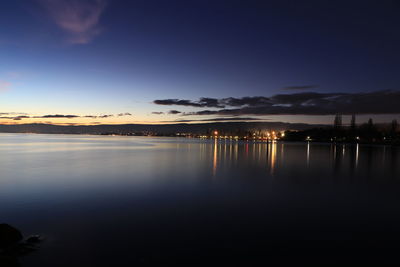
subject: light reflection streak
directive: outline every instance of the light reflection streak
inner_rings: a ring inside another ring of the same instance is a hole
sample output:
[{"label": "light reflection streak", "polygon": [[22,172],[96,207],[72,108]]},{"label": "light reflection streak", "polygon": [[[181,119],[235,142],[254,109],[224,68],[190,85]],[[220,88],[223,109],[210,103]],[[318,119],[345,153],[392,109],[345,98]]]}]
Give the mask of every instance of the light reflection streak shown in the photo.
[{"label": "light reflection streak", "polygon": [[275,171],[276,164],[277,152],[277,147],[276,142],[272,142],[268,144],[267,145],[268,161],[270,168],[270,174],[273,175]]},{"label": "light reflection streak", "polygon": [[309,166],[310,156],[310,142],[308,142],[307,145],[307,166]]},{"label": "light reflection streak", "polygon": [[235,161],[236,163],[238,160],[238,152],[239,146],[237,142],[236,141],[234,149]]},{"label": "light reflection streak", "polygon": [[213,155],[213,176],[215,177],[217,170],[217,154],[218,146],[217,142],[218,142],[216,138],[214,142]]},{"label": "light reflection streak", "polygon": [[272,146],[271,161],[271,174],[274,174],[276,162],[277,152],[277,147],[276,142],[272,142]]},{"label": "light reflection streak", "polygon": [[357,169],[359,158],[359,144],[357,144],[356,147],[356,153],[355,166]]}]

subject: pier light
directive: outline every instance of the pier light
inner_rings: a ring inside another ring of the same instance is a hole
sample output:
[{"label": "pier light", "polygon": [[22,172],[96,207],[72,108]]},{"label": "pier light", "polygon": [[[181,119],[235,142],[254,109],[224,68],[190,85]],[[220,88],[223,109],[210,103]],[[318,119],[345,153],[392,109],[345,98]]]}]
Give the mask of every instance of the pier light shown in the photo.
[{"label": "pier light", "polygon": [[218,135],[218,131],[214,131],[214,135],[217,136]]}]

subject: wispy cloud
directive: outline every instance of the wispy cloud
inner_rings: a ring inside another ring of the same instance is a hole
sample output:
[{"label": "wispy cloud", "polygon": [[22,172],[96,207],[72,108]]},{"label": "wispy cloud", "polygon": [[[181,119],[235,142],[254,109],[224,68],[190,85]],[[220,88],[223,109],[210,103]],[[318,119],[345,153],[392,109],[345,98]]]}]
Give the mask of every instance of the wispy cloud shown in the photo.
[{"label": "wispy cloud", "polygon": [[0,92],[3,91],[7,90],[11,87],[11,83],[6,81],[0,80]]},{"label": "wispy cloud", "polygon": [[128,116],[132,116],[132,114],[128,112],[124,112],[126,113],[120,113],[116,115],[119,117]]},{"label": "wispy cloud", "polygon": [[91,115],[81,116],[84,118],[104,118],[117,117],[132,116],[132,114],[128,112],[124,112],[126,113],[120,113],[115,115],[113,114],[96,115]]},{"label": "wispy cloud", "polygon": [[49,13],[54,22],[69,35],[68,42],[72,44],[86,44],[93,40],[94,37],[101,33],[101,29],[99,23],[100,18],[106,6],[106,0],[39,0]]},{"label": "wispy cloud", "polygon": [[132,116],[132,114],[127,112],[118,114],[116,115],[111,114],[101,115],[88,115],[84,116],[76,115],[72,115],[66,114],[68,115],[60,114],[54,114],[35,116],[30,116],[29,117],[27,113],[7,112],[0,112],[0,119],[18,120],[27,119],[68,119],[85,118],[100,119],[104,119],[113,117]]},{"label": "wispy cloud", "polygon": [[6,115],[28,115],[27,113],[19,112],[0,112],[0,114],[1,116]]}]

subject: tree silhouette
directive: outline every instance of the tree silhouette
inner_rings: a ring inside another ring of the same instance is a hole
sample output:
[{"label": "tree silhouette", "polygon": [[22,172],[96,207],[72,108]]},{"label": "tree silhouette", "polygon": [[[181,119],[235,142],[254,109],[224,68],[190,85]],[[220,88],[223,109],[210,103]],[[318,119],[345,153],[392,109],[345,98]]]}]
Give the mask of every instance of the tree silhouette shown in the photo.
[{"label": "tree silhouette", "polygon": [[356,118],[355,114],[353,114],[351,120],[351,122],[350,127],[352,131],[353,129],[353,132],[356,128]]},{"label": "tree silhouette", "polygon": [[336,114],[334,121],[334,129],[336,130],[340,130],[342,127],[342,115],[340,114]]},{"label": "tree silhouette", "polygon": [[396,119],[394,119],[391,124],[391,132],[393,135],[396,134],[398,126],[398,123]]},{"label": "tree silhouette", "polygon": [[372,118],[369,118],[368,122],[367,123],[368,130],[373,130],[374,127]]}]

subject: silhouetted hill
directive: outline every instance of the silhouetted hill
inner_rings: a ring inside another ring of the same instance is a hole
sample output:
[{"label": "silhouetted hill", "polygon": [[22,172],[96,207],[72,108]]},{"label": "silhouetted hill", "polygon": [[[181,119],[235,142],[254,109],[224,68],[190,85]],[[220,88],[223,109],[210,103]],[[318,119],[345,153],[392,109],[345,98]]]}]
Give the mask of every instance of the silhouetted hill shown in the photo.
[{"label": "silhouetted hill", "polygon": [[0,132],[7,133],[37,133],[60,134],[107,134],[111,133],[120,134],[145,133],[151,133],[163,135],[169,135],[177,133],[184,133],[203,134],[209,131],[215,130],[228,132],[266,129],[278,131],[289,130],[303,130],[315,127],[320,127],[324,125],[314,125],[298,123],[268,122],[219,122],[215,123],[209,123],[189,124],[185,123],[177,124],[164,124],[160,125],[144,124],[101,125],[95,125],[83,126],[81,125],[69,126],[46,124],[29,124],[7,125],[0,125]]}]

